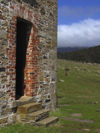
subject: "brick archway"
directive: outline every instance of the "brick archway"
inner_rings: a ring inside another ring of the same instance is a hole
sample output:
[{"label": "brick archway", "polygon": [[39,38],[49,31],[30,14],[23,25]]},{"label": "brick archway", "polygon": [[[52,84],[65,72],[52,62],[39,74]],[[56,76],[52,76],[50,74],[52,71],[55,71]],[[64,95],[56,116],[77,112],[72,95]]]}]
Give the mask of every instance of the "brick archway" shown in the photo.
[{"label": "brick archway", "polygon": [[28,21],[32,23],[31,32],[30,30],[29,38],[27,46],[26,55],[26,62],[24,72],[24,84],[25,88],[24,91],[24,95],[29,96],[33,96],[37,94],[37,90],[38,80],[37,81],[38,73],[39,69],[38,62],[39,51],[37,45],[38,47],[39,40],[37,30],[35,24],[34,26],[33,17],[34,15],[31,10],[28,9],[24,7],[19,5],[19,8],[18,5],[11,5],[10,9],[11,8],[13,10],[14,14],[11,19],[9,25],[7,32],[8,43],[8,47],[6,51],[6,53],[8,60],[8,64],[6,74],[7,72],[8,80],[8,86],[9,90],[8,92],[11,97],[15,99],[16,95],[16,30],[17,22],[18,18]]}]

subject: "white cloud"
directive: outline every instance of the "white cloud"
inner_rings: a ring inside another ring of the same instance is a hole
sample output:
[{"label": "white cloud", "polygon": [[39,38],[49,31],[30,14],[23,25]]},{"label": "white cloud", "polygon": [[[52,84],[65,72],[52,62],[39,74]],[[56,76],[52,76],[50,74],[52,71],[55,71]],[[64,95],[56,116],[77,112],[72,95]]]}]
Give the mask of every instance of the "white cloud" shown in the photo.
[{"label": "white cloud", "polygon": [[88,19],[81,21],[78,23],[74,23],[71,25],[58,25],[58,46],[64,46],[68,47],[79,46],[89,46],[100,45],[100,20]]}]

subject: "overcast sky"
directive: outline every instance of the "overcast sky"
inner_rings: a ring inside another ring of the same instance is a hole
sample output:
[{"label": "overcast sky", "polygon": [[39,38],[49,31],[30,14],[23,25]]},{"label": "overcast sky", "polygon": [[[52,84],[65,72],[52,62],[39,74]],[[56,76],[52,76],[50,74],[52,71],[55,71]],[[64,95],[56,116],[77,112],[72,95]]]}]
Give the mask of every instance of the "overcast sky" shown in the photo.
[{"label": "overcast sky", "polygon": [[100,0],[62,0],[58,0],[58,46],[74,47],[75,46],[87,47],[91,46],[100,45]]}]

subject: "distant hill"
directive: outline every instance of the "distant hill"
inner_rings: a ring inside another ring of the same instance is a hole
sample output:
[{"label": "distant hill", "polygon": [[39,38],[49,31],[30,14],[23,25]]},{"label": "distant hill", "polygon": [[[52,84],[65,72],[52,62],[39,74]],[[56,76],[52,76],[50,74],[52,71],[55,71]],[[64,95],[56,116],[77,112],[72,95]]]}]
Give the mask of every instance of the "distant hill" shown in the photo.
[{"label": "distant hill", "polygon": [[84,48],[85,47],[59,47],[57,48],[58,52],[70,52],[80,50]]},{"label": "distant hill", "polygon": [[94,46],[96,47],[84,48],[83,49],[70,52],[58,52],[58,58],[63,59],[71,60],[84,62],[99,63],[100,63],[100,46]]}]

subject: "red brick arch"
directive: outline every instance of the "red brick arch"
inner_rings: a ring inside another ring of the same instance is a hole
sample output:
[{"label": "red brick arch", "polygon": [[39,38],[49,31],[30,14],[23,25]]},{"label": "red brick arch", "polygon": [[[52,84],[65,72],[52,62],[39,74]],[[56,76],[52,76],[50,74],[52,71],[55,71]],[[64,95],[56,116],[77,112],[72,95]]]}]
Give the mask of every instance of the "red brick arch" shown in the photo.
[{"label": "red brick arch", "polygon": [[[39,43],[38,32],[36,26],[34,24],[34,20],[36,17],[30,9],[26,8],[19,4],[11,4],[10,9],[13,13],[13,16],[12,16],[8,26],[7,32],[8,46],[6,51],[6,55],[8,59],[8,64],[6,69],[6,73],[8,78],[8,84],[7,86],[9,91],[8,91],[11,97],[14,98],[15,98],[16,86],[16,27],[17,19],[18,17],[26,20],[31,22],[32,24],[31,34],[30,35],[28,45],[26,56],[26,64],[24,72],[24,81],[25,87],[24,94],[27,96],[32,96],[37,94],[37,90],[38,80],[37,80],[39,68],[38,64],[38,60],[39,52],[38,47],[37,47]],[[36,20],[37,22],[37,19]]]}]

